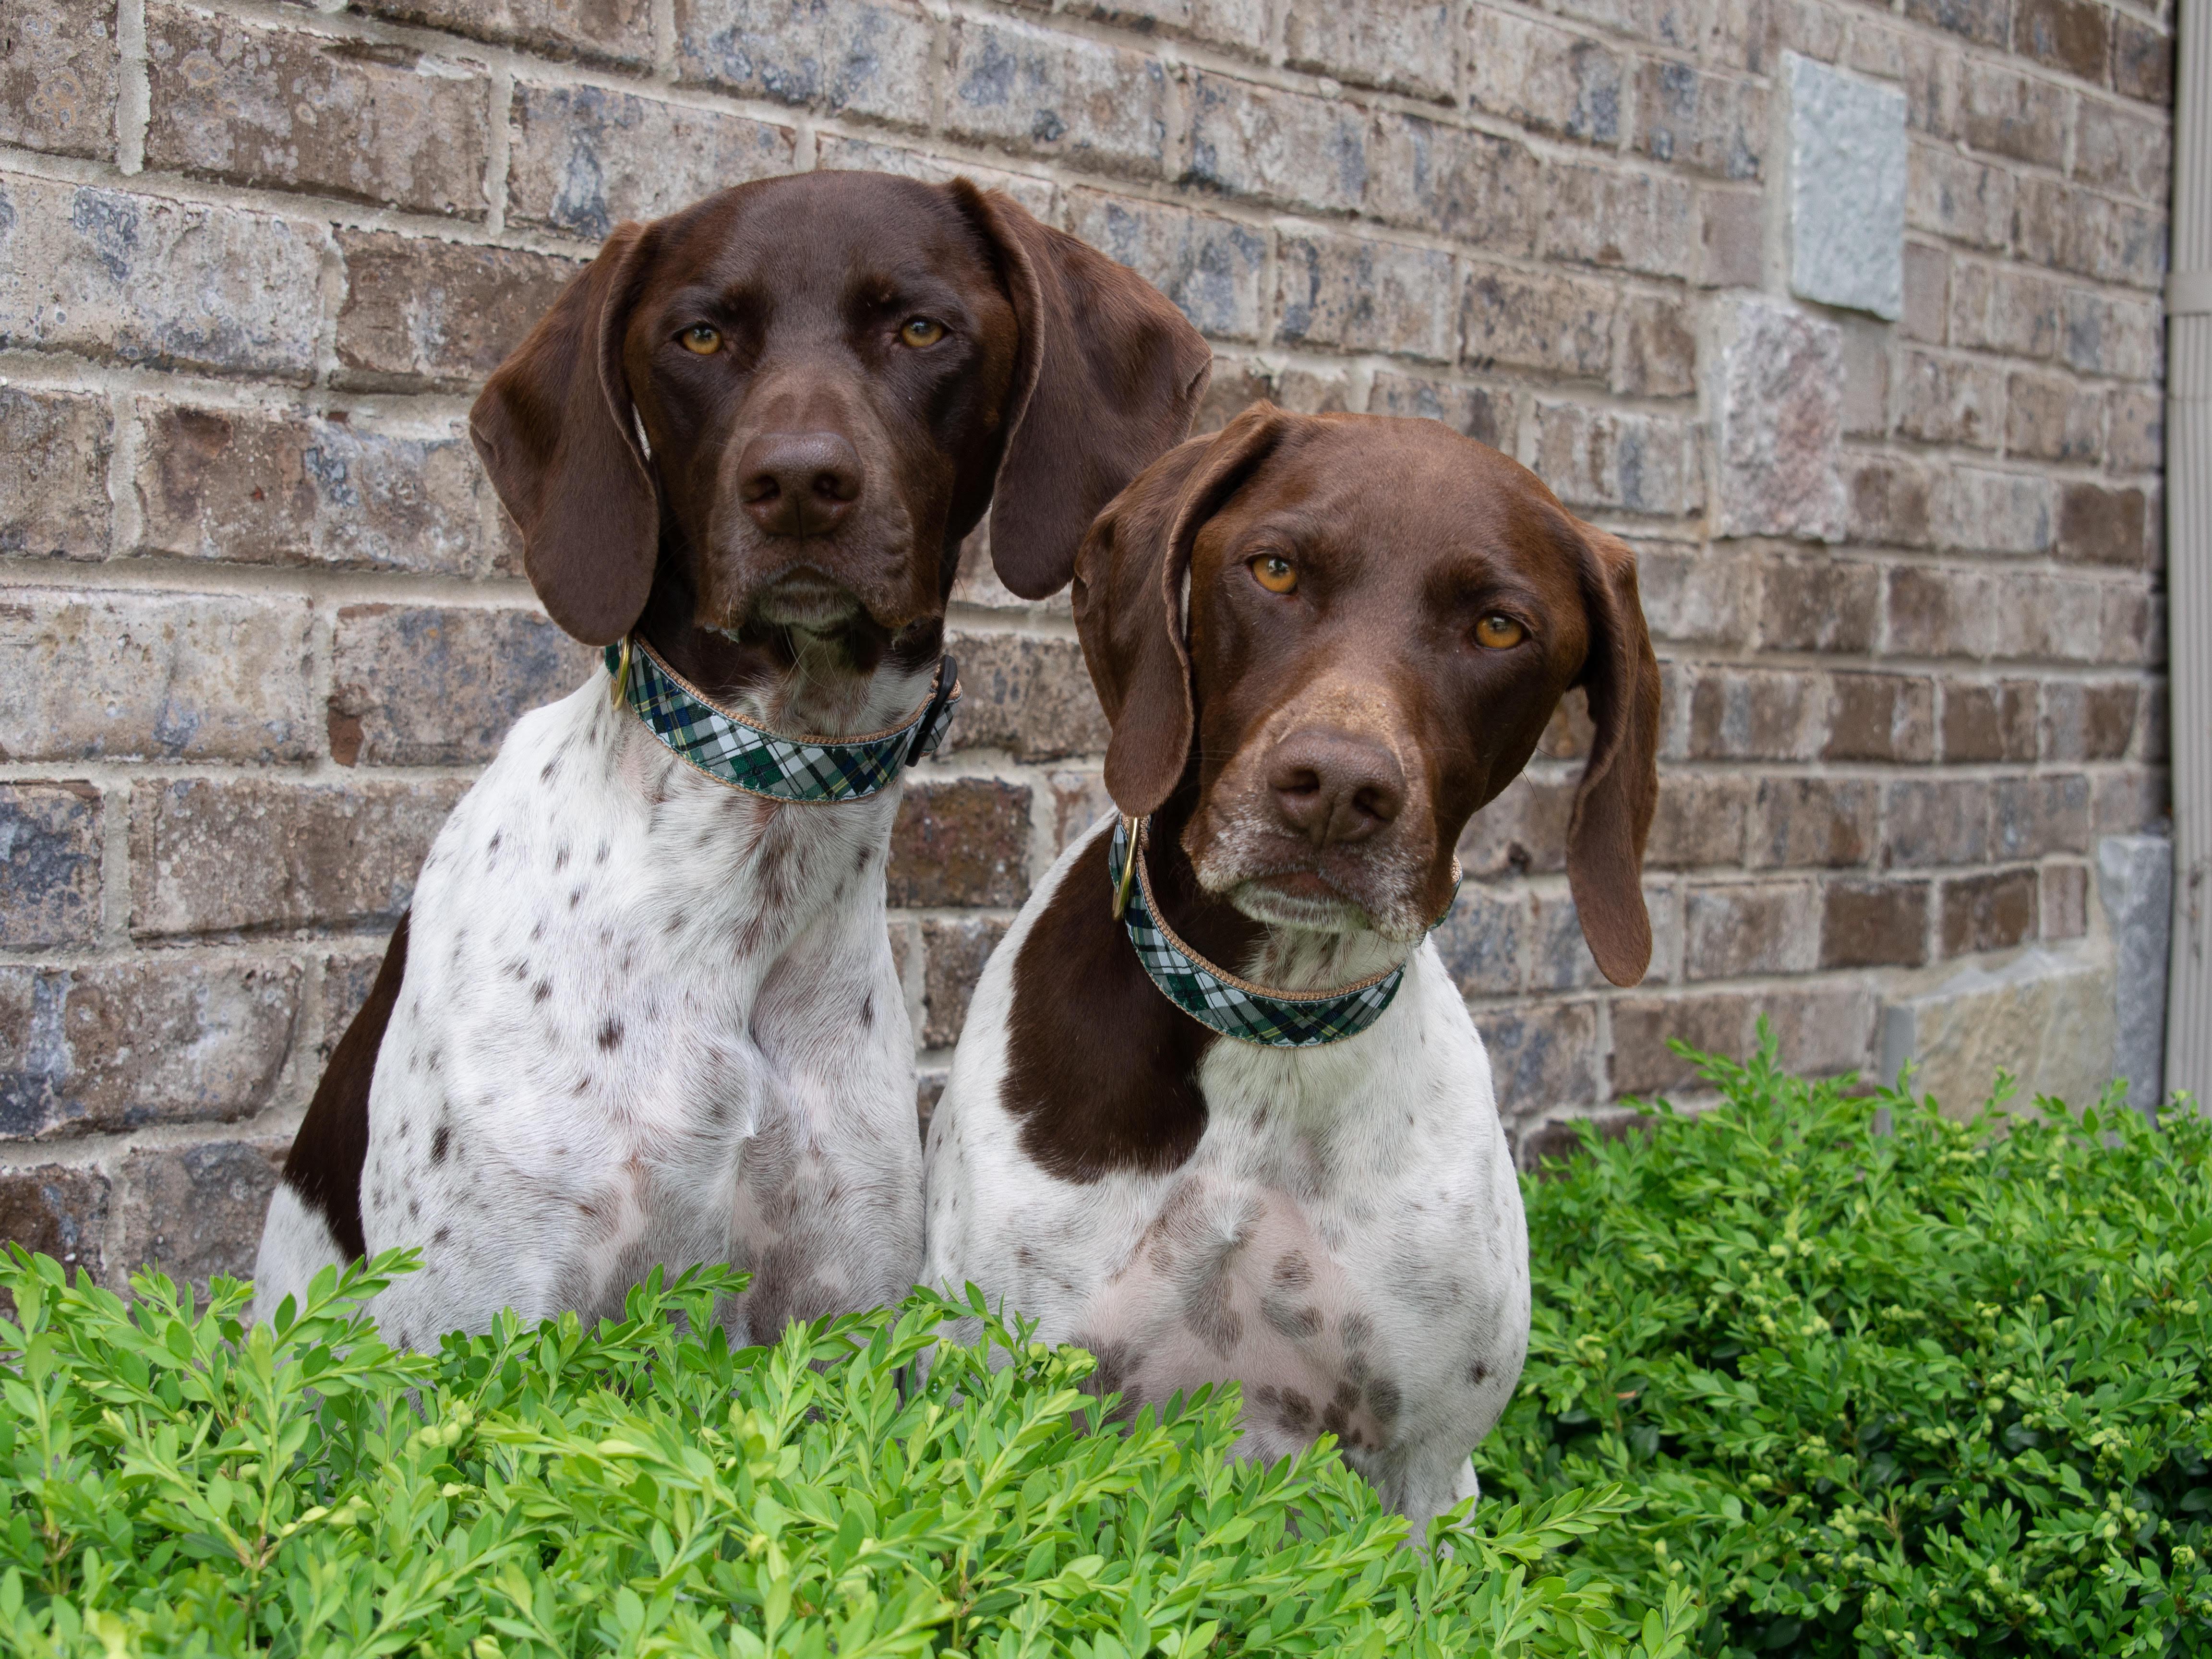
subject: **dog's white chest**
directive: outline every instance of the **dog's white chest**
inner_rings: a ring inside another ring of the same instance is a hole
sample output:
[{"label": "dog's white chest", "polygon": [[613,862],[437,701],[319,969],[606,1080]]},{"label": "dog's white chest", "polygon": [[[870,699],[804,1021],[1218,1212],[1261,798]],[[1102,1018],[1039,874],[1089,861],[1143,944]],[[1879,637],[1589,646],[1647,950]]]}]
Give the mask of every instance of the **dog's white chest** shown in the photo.
[{"label": "dog's white chest", "polygon": [[419,1244],[428,1264],[379,1304],[400,1336],[481,1324],[493,1310],[610,1312],[653,1267],[726,1261],[755,1273],[743,1317],[769,1337],[787,1316],[863,1304],[904,1288],[920,1253],[918,1160],[911,1125],[910,1042],[881,916],[881,861],[895,795],[817,808],[784,806],[732,791],[647,753],[642,788],[613,781],[638,766],[633,732],[603,710],[603,682],[525,721],[440,835],[420,882],[404,981],[375,1069],[360,1200],[368,1248]]}]

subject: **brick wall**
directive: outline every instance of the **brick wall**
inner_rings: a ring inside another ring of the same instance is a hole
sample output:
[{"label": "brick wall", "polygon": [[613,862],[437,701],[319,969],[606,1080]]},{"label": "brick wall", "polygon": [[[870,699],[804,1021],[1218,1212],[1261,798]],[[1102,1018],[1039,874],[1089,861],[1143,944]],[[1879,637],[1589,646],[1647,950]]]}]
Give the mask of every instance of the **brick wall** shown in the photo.
[{"label": "brick wall", "polygon": [[[1793,1065],[1835,1069],[1880,1061],[1884,1011],[2031,945],[2109,997],[2111,945],[2089,863],[2098,837],[2154,824],[2163,809],[2159,440],[2172,5],[2094,0],[1064,0],[1057,8],[939,0],[367,0],[347,9],[123,0],[5,0],[0,33],[0,1232],[120,1274],[149,1256],[191,1275],[247,1266],[270,1175],[443,814],[518,712],[569,688],[586,661],[538,611],[462,426],[471,392],[608,228],[739,179],[816,167],[970,173],[1161,284],[1218,345],[1209,426],[1251,399],[1437,416],[1527,461],[1576,508],[1635,543],[1666,680],[1665,784],[1649,866],[1658,955],[1644,988],[1604,989],[1579,938],[1560,866],[1582,732],[1573,717],[1468,837],[1468,886],[1441,940],[1490,1046],[1507,1115],[1522,1130],[1683,1079],[1667,1036],[1739,1048],[1764,1011]],[[1102,730],[1063,601],[1021,605],[970,560],[952,625],[969,694],[951,749],[908,788],[890,887],[927,1104],[987,952],[1053,852],[1101,809]],[[1909,154],[1901,313],[1894,322],[1791,300],[1781,190],[1785,52],[1902,90]]]}]

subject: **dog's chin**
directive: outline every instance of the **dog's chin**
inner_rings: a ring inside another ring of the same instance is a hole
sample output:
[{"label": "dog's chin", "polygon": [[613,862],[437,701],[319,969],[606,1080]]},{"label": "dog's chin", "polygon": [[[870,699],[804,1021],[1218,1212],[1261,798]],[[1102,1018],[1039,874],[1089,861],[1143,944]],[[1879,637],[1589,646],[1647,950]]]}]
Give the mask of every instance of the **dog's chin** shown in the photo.
[{"label": "dog's chin", "polygon": [[801,569],[781,577],[757,593],[750,609],[749,620],[773,627],[797,629],[811,632],[830,632],[845,629],[868,615],[866,605],[848,587],[813,571]]},{"label": "dog's chin", "polygon": [[1310,877],[1287,882],[1282,878],[1253,878],[1237,884],[1225,895],[1232,906],[1249,918],[1263,925],[1338,934],[1376,931],[1365,909],[1328,890],[1305,886]]}]

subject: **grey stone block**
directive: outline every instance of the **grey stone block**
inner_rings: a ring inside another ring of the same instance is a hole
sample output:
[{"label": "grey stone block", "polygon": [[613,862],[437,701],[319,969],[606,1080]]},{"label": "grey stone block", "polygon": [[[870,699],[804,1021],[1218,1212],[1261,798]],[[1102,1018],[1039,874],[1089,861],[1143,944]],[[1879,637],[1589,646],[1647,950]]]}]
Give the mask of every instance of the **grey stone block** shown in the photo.
[{"label": "grey stone block", "polygon": [[1899,89],[1844,73],[1793,53],[1784,53],[1788,90],[1791,291],[1802,298],[1895,319],[1902,314],[1905,205],[1907,177],[1906,95]]},{"label": "grey stone block", "polygon": [[1891,1003],[1883,1009],[1881,1028],[1881,1056],[1878,1075],[1887,1083],[1909,1060],[1915,1064],[1914,1092],[1934,1095],[1948,1116],[1968,1116],[1988,1097],[2001,1067],[2017,1081],[2012,1108],[2026,1110],[2039,1095],[2054,1096],[2077,1109],[2096,1103],[2111,1077],[2114,1042],[2114,976],[2112,968],[2083,951],[2029,950],[1996,970],[1969,967],[1929,991]]},{"label": "grey stone block", "polygon": [[2097,846],[2098,887],[2115,950],[2115,1074],[2130,1080],[2129,1104],[2148,1114],[2162,1104],[2168,955],[2172,920],[2172,848],[2165,836],[2138,835],[2101,838]]},{"label": "grey stone block", "polygon": [[1742,298],[1724,302],[1717,319],[1718,350],[1710,355],[1709,369],[1718,418],[1716,436],[1717,526],[1721,536],[1780,535],[1825,541],[1841,539],[1846,526],[1846,497],[1840,469],[1844,401],[1842,337],[1839,328],[1762,298]]}]

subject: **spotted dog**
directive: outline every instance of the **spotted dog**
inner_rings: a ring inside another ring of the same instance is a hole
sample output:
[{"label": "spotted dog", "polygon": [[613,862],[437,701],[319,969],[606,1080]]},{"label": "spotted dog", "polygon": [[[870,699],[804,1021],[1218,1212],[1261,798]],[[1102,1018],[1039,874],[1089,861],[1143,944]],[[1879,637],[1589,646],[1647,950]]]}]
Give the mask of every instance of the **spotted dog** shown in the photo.
[{"label": "spotted dog", "polygon": [[1243,1450],[1273,1459],[1334,1433],[1352,1464],[1418,1528],[1477,1489],[1469,1454],[1502,1413],[1522,1367],[1529,1318],[1526,1225],[1482,1042],[1427,933],[1452,902],[1462,830],[1524,766],[1565,692],[1585,687],[1595,734],[1568,829],[1567,867],[1584,935],[1611,981],[1636,983],[1650,955],[1639,868],[1655,799],[1659,684],[1627,547],[1571,515],[1526,469],[1435,422],[1355,416],[1297,416],[1262,405],[1155,462],[1108,507],[1080,550],[1073,594],[1083,648],[1112,728],[1104,781],[1119,811],[1068,849],[1031,896],[986,969],[928,1136],[927,1278],[956,1290],[969,1283],[1100,1358],[1094,1385],[1133,1407],[1232,1378],[1243,1385]]},{"label": "spotted dog", "polygon": [[731,1263],[755,1277],[724,1316],[736,1340],[773,1340],[788,1320],[870,1305],[904,1292],[921,1268],[922,1213],[910,1035],[884,930],[884,866],[902,772],[940,736],[954,687],[942,627],[960,544],[988,509],[994,565],[1015,592],[1040,597],[1066,583],[1083,532],[1103,502],[1187,430],[1210,360],[1194,329],[1141,280],[997,195],[867,173],[820,173],[740,185],[654,223],[623,225],[489,383],[472,411],[471,434],[501,500],[525,535],[526,571],[552,619],[605,660],[572,696],[523,717],[436,837],[368,1000],[334,1052],[273,1195],[256,1270],[264,1316],[324,1266],[400,1245],[421,1246],[425,1266],[382,1294],[375,1310],[388,1338],[406,1346],[485,1327],[496,1312],[607,1314],[655,1264]]}]

